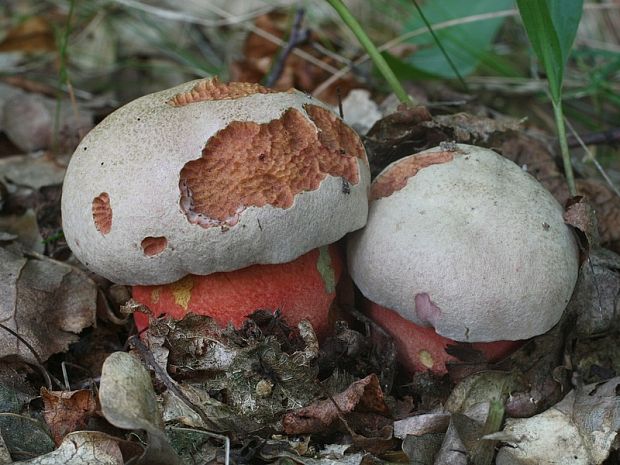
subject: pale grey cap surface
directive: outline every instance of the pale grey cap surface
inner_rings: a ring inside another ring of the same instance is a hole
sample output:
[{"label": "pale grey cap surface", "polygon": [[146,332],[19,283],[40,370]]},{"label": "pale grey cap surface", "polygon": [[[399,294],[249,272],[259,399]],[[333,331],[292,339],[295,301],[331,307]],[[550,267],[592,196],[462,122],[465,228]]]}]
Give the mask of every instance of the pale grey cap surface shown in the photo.
[{"label": "pale grey cap surface", "polygon": [[[95,272],[117,283],[150,285],[172,282],[190,273],[204,275],[221,271],[229,271],[257,264],[288,262],[316,247],[334,242],[349,232],[360,228],[366,223],[370,177],[365,154],[354,159],[357,183],[349,183],[343,177],[326,174],[316,189],[296,192],[289,207],[240,205],[231,217],[209,223],[209,219],[194,212],[192,192],[181,185],[181,172],[188,163],[198,160],[213,136],[234,122],[257,123],[251,129],[262,130],[275,120],[280,121],[288,111],[310,122],[314,137],[321,132],[308,114],[308,104],[323,111],[324,105],[299,92],[258,93],[231,99],[199,101],[176,106],[168,102],[176,95],[191,91],[200,81],[195,81],[137,99],[112,113],[86,136],[74,154],[64,181],[62,203],[63,226],[67,242],[79,260]],[[101,212],[106,217],[98,223],[94,219]],[[225,200],[226,193],[215,193]],[[199,186],[208,191],[210,186]]]},{"label": "pale grey cap surface", "polygon": [[[375,196],[375,186],[387,174],[406,163],[407,157],[388,166],[373,183],[371,196],[380,197],[371,201],[366,228],[351,235],[348,245],[349,270],[356,284],[367,298],[380,305],[393,310],[412,322],[425,326],[434,326],[438,334],[459,341],[479,342],[526,339],[545,332],[558,322],[572,294],[578,271],[578,249],[572,232],[564,222],[562,208],[547,190],[515,164],[490,150],[459,144],[456,151],[450,152],[452,160],[429,165],[420,169],[397,188]],[[447,155],[443,149],[435,148],[412,157],[428,156]],[[416,299],[420,305],[431,300],[433,307],[416,308]]]}]

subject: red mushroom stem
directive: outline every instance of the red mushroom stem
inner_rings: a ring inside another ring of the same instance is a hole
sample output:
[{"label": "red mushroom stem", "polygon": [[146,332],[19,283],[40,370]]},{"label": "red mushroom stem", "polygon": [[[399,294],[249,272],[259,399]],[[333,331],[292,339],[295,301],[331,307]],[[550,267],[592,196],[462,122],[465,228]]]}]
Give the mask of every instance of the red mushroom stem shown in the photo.
[{"label": "red mushroom stem", "polygon": [[[181,319],[188,313],[209,316],[223,327],[230,323],[239,328],[247,316],[260,309],[273,311],[279,309],[284,320],[293,328],[303,319],[309,320],[318,336],[323,337],[329,329],[330,309],[336,295],[336,286],[343,270],[343,259],[337,245],[315,249],[288,263],[252,266],[231,272],[221,272],[203,276],[189,275],[171,284],[151,286],[133,286],[133,296],[136,301],[147,306],[155,317],[167,315],[175,319]],[[148,315],[141,313],[135,313],[135,322],[140,331],[148,327]]]},{"label": "red mushroom stem", "polygon": [[[452,362],[459,362],[456,358],[446,352],[447,345],[459,344],[454,340],[438,335],[432,327],[422,327],[405,319],[396,312],[371,302],[368,305],[368,315],[392,336],[397,348],[401,364],[410,372],[430,371],[439,375],[447,374],[446,364]],[[488,362],[496,362],[504,358],[522,345],[523,341],[497,341],[493,342],[480,342],[470,344],[473,348],[481,352]]]}]

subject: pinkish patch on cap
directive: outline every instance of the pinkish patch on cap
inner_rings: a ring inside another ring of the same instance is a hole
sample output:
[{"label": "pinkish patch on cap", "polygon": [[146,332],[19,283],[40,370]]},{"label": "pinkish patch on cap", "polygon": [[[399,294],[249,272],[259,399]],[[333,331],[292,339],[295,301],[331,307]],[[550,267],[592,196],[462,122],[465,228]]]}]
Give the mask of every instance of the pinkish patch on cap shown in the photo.
[{"label": "pinkish patch on cap", "polygon": [[371,200],[387,197],[406,186],[408,179],[414,176],[421,170],[432,165],[445,163],[453,160],[454,156],[453,152],[443,151],[424,154],[414,155],[394,164],[389,170],[378,176],[372,184],[371,189]]},{"label": "pinkish patch on cap", "polygon": [[301,192],[316,190],[327,175],[345,178],[350,184],[357,184],[359,180],[357,158],[365,155],[358,137],[358,147],[350,134],[341,129],[330,129],[321,111],[314,112],[321,115],[319,131],[300,111],[290,108],[279,118],[264,124],[234,121],[210,138],[199,159],[187,162],[180,172],[180,206],[190,222],[206,228],[214,226],[231,226],[237,223],[241,212],[250,206],[261,207],[268,205],[284,209],[292,206],[295,195]]},{"label": "pinkish patch on cap", "polygon": [[94,223],[96,228],[101,234],[105,235],[110,232],[112,224],[112,210],[110,204],[110,199],[108,194],[104,192],[93,199],[92,204],[92,214]]},{"label": "pinkish patch on cap", "polygon": [[158,237],[149,237],[144,238],[141,243],[141,247],[143,252],[146,256],[152,256],[156,255],[160,253],[165,249],[167,245],[167,241],[166,237],[162,236]]},{"label": "pinkish patch on cap", "polygon": [[426,293],[420,293],[415,296],[415,311],[417,316],[421,321],[429,324],[434,327],[438,319],[441,315],[441,309],[431,301],[430,296]]},{"label": "pinkish patch on cap", "polygon": [[277,92],[262,86],[256,83],[235,82],[227,83],[220,82],[218,78],[214,77],[215,78],[203,80],[196,84],[192,90],[178,94],[168,101],[168,104],[176,107],[202,101],[233,99],[239,98],[258,93],[264,94]]}]

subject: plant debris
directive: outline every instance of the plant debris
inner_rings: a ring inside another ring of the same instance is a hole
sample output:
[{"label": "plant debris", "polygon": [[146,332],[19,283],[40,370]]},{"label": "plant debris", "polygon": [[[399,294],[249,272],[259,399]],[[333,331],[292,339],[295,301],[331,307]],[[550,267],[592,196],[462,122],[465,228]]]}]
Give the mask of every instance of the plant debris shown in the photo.
[{"label": "plant debris", "polygon": [[69,344],[78,340],[78,334],[85,328],[95,324],[96,300],[96,288],[94,282],[82,271],[70,265],[53,260],[33,252],[26,254],[20,251],[18,247],[0,247],[0,313],[3,324],[21,337],[17,337],[3,328],[0,332],[0,357],[18,357],[34,363],[46,360],[53,354],[67,350]]}]

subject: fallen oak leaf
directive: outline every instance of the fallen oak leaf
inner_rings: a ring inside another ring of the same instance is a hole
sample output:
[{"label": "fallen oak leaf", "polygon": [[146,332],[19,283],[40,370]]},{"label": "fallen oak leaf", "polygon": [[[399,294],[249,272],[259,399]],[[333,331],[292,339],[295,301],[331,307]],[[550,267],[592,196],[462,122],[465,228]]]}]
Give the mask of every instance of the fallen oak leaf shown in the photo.
[{"label": "fallen oak leaf", "polygon": [[369,413],[385,417],[390,415],[389,409],[385,403],[378,379],[374,373],[365,378],[353,383],[344,391],[333,396],[329,399],[319,401],[285,414],[282,419],[282,425],[286,434],[307,434],[323,431],[330,426],[341,416],[356,411],[362,413]]},{"label": "fallen oak leaf", "polygon": [[598,230],[598,225],[595,210],[584,196],[576,196],[568,199],[563,217],[565,222],[576,230],[583,256],[588,256],[590,249],[599,245],[600,241]]},{"label": "fallen oak leaf", "polygon": [[64,438],[67,434],[87,427],[88,420],[95,414],[98,408],[97,401],[92,391],[88,390],[64,391],[52,391],[42,388],[41,393],[44,404],[43,416],[49,428],[55,443],[58,446],[62,443]]},{"label": "fallen oak leaf", "polygon": [[414,415],[410,417],[394,422],[394,436],[401,439],[405,439],[408,435],[417,436],[421,436],[429,434],[442,433],[446,431],[449,425],[451,413],[431,413]]},{"label": "fallen oak leaf", "polygon": [[604,334],[609,331],[616,330],[620,328],[620,279],[620,256],[605,248],[595,246],[590,250],[586,259],[580,266],[579,275],[572,298],[567,309],[567,313],[574,316],[576,323],[575,327],[577,335],[581,337],[586,337]]},{"label": "fallen oak leaf", "polygon": [[613,448],[617,447],[616,437],[620,428],[620,398],[617,394],[620,378],[616,377],[600,385],[588,385],[569,392],[563,400],[544,412],[526,419],[508,419],[503,431],[486,437],[486,439],[494,439],[504,441],[510,445],[499,449],[496,464],[501,465],[557,464],[594,465],[603,463]]},{"label": "fallen oak leaf", "polygon": [[158,408],[157,401],[149,373],[139,360],[130,354],[123,352],[113,352],[105,361],[102,368],[99,396],[102,412],[105,418],[114,426],[124,429],[138,429],[146,431],[148,436],[148,444],[143,455],[134,463],[146,465],[176,465],[180,463],[179,458],[172,449],[166,438],[163,428],[163,422]]},{"label": "fallen oak leaf", "polygon": [[[0,322],[29,342],[41,361],[45,361],[53,354],[67,350],[69,344],[78,340],[77,334],[85,328],[94,324],[96,308],[96,285],[84,272],[76,268],[35,253],[24,254],[16,247],[0,248]],[[3,330],[0,334],[0,358],[9,357],[17,357],[32,363],[40,363],[29,348],[18,338]]]},{"label": "fallen oak leaf", "polygon": [[129,462],[124,459],[136,456],[136,446],[132,444],[101,432],[91,431],[69,433],[56,450],[27,461],[19,462],[24,465],[47,465],[51,464],[66,465],[82,465],[86,464],[109,465],[122,465]]}]

